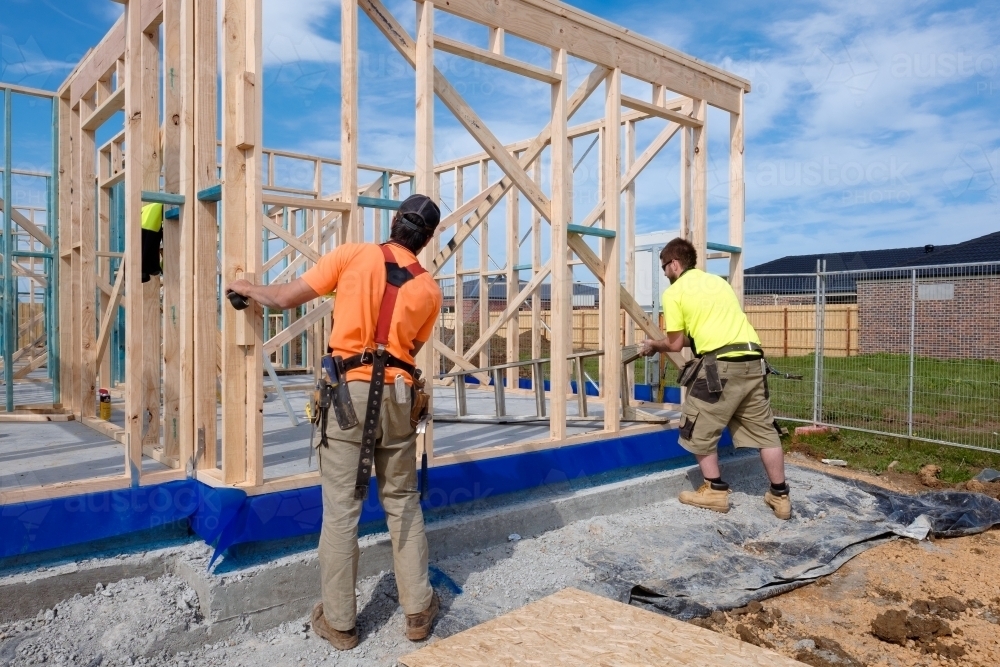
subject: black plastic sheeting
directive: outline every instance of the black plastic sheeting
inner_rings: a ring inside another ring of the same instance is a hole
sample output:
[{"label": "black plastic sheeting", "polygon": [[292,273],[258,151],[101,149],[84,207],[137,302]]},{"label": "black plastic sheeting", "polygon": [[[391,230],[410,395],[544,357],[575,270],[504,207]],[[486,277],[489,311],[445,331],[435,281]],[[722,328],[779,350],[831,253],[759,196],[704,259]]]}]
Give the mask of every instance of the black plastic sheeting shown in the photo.
[{"label": "black plastic sheeting", "polygon": [[793,518],[787,522],[777,521],[756,495],[732,496],[739,504],[727,515],[677,506],[680,520],[657,521],[626,539],[600,545],[580,559],[594,570],[598,583],[613,597],[681,619],[703,617],[716,610],[726,610],[784,593],[833,572],[856,555],[876,545],[900,537],[952,537],[978,533],[1000,523],[1000,502],[982,494],[945,491],[911,496],[888,491],[870,485],[798,470],[789,472],[793,491]]},{"label": "black plastic sheeting", "polygon": [[923,515],[930,521],[930,535],[941,538],[965,536],[980,533],[1000,523],[1000,502],[983,494],[951,491],[930,492],[912,496],[894,493],[868,485],[863,485],[866,491],[876,498],[880,509],[890,522],[909,526]]}]

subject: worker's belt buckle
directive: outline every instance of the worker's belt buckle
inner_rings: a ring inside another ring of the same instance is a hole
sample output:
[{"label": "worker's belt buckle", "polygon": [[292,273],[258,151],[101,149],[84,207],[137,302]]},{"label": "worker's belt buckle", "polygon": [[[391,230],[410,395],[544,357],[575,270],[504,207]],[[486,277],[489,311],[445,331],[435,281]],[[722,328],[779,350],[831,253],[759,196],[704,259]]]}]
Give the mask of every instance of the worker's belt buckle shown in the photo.
[{"label": "worker's belt buckle", "polygon": [[374,362],[374,354],[375,350],[373,348],[365,347],[362,352],[360,358],[360,365],[365,366],[372,366]]}]

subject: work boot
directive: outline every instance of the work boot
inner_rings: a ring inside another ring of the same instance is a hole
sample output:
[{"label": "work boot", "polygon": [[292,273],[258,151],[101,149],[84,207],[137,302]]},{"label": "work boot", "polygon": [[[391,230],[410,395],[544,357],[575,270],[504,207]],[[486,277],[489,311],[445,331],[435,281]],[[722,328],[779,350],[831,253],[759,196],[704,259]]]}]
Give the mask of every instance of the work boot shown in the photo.
[{"label": "work boot", "polygon": [[327,622],[323,613],[323,602],[318,602],[313,608],[311,616],[311,626],[314,632],[320,637],[328,641],[332,646],[341,651],[355,648],[358,644],[359,640],[356,627],[346,632],[333,629]]},{"label": "work boot", "polygon": [[791,506],[789,494],[785,493],[780,495],[772,492],[769,488],[764,495],[764,501],[773,511],[776,517],[783,520],[788,520],[791,515]]},{"label": "work boot", "polygon": [[411,641],[416,642],[424,640],[431,634],[434,619],[438,613],[440,605],[440,601],[436,592],[432,594],[432,599],[427,609],[422,612],[406,615],[406,637]]},{"label": "work boot", "polygon": [[684,491],[679,494],[678,499],[681,503],[726,514],[730,510],[728,498],[729,491],[727,484],[725,489],[721,489],[713,488],[712,483],[706,481],[695,491]]}]

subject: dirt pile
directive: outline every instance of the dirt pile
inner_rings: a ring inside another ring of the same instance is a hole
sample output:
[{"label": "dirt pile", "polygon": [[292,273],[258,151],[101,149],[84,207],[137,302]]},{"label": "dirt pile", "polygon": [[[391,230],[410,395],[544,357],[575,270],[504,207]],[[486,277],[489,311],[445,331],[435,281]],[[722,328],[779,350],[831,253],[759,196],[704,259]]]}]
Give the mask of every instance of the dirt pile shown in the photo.
[{"label": "dirt pile", "polygon": [[941,482],[938,477],[942,471],[940,466],[929,464],[923,466],[918,473],[918,480],[925,486],[932,488],[937,488],[941,486]]},{"label": "dirt pile", "polygon": [[[1000,530],[996,529],[975,536],[918,542],[907,539],[896,540],[860,554],[834,574],[813,584],[765,601],[760,608],[752,606],[692,621],[696,624],[761,646],[773,646],[776,651],[815,667],[841,667],[857,665],[884,667],[935,667],[949,665],[995,667],[1000,664],[1000,580],[990,575],[1000,557]],[[794,452],[789,459],[797,464],[904,492],[924,491],[928,488],[918,475],[890,471],[877,476],[850,469],[831,469]],[[937,488],[956,488],[995,496],[1000,495],[1000,484],[972,480],[957,486],[941,481],[929,470],[925,480]]]},{"label": "dirt pile", "polygon": [[[788,633],[792,628],[782,627],[783,615],[779,607],[769,603],[767,608],[762,602],[752,601],[747,606],[726,612],[716,611],[707,618],[691,620],[691,623],[704,628],[733,635],[746,642],[758,646],[782,650],[773,640]],[[797,640],[791,645],[792,657],[806,664],[815,667],[862,667],[862,663],[849,654],[836,640],[820,636],[808,636]],[[790,653],[786,649],[782,653]]]}]

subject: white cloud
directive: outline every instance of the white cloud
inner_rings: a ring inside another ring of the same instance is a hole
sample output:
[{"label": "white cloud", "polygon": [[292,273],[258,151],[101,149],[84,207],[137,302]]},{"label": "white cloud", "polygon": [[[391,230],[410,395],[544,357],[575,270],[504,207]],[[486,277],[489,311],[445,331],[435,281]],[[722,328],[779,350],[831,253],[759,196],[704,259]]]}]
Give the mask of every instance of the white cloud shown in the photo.
[{"label": "white cloud", "polygon": [[39,88],[52,88],[58,85],[73,67],[73,63],[50,59],[44,54],[33,36],[28,36],[23,43],[19,43],[12,35],[0,35],[0,81],[6,81],[15,84]]},{"label": "white cloud", "polygon": [[996,37],[1000,24],[994,14],[969,9],[929,11],[927,4],[915,9],[901,4],[853,3],[832,5],[804,18],[777,22],[764,31],[774,47],[755,60],[724,62],[725,66],[752,79],[755,89],[747,98],[747,248],[749,265],[785,255],[956,242],[997,230],[1000,224],[996,151],[1000,144],[1000,130],[995,122],[996,99],[1000,99],[1000,49]]},{"label": "white cloud", "polygon": [[264,0],[262,20],[264,32],[263,57],[265,66],[297,67],[301,63],[337,63],[340,59],[339,31],[335,33],[332,29],[334,15],[338,13],[336,25],[339,25],[340,0]]}]

